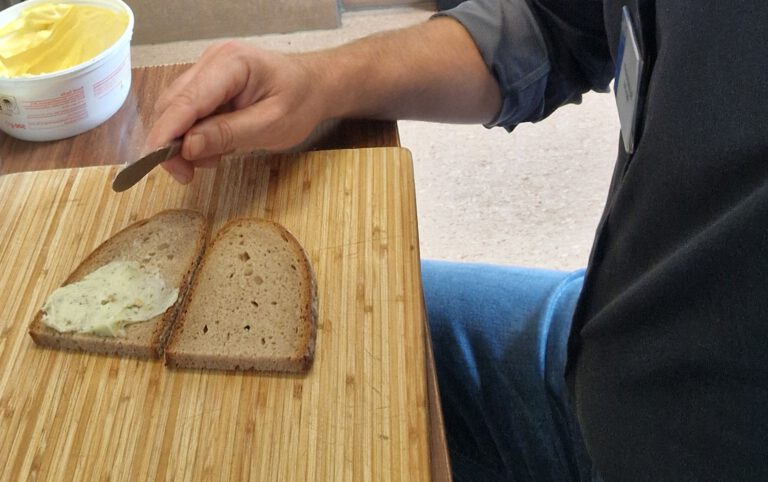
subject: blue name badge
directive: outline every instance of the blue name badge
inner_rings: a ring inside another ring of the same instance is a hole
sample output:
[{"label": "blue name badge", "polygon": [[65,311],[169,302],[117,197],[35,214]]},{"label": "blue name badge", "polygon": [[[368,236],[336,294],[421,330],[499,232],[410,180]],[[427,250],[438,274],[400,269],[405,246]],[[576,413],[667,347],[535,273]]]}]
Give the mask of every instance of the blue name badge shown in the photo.
[{"label": "blue name badge", "polygon": [[639,92],[642,73],[644,64],[629,10],[625,5],[622,10],[622,21],[617,63],[616,64],[617,72],[615,76],[614,89],[620,121],[622,137],[626,152],[630,154],[634,152],[637,126],[639,114],[638,110],[640,93]]}]

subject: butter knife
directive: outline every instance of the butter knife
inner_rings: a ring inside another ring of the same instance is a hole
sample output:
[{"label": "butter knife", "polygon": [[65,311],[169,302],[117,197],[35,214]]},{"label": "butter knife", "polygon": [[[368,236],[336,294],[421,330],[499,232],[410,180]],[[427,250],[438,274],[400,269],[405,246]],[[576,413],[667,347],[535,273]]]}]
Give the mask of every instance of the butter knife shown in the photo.
[{"label": "butter knife", "polygon": [[133,162],[126,162],[122,169],[118,172],[112,184],[112,189],[116,192],[121,192],[128,189],[137,183],[153,169],[158,165],[174,156],[179,152],[182,142],[182,138],[177,138],[166,145],[152,152]]}]

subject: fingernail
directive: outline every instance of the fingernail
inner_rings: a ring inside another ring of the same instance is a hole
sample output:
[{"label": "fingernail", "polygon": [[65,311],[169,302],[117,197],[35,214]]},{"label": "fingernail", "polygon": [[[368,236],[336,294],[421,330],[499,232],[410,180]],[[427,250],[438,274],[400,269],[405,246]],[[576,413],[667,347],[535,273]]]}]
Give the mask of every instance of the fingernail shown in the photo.
[{"label": "fingernail", "polygon": [[205,139],[203,135],[199,134],[192,134],[185,140],[188,145],[188,151],[191,159],[196,159],[202,154],[205,147]]},{"label": "fingernail", "polygon": [[191,179],[188,174],[184,173],[185,172],[180,172],[173,170],[169,170],[169,172],[173,178],[181,184],[185,185],[189,183]]}]

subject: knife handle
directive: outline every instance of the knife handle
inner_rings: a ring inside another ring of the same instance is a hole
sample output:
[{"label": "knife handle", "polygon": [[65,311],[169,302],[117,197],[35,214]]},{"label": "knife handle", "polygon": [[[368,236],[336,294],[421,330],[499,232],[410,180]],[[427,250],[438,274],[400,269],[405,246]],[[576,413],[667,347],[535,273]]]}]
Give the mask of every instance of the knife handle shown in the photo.
[{"label": "knife handle", "polygon": [[165,158],[166,161],[170,159],[176,155],[180,152],[183,140],[183,136],[175,139],[168,144],[170,148]]}]

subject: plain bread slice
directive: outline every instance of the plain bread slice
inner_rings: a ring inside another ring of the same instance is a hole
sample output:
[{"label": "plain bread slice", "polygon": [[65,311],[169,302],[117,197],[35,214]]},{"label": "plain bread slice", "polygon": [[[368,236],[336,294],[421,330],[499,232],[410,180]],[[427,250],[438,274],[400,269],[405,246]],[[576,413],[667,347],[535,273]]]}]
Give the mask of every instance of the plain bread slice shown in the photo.
[{"label": "plain bread slice", "polygon": [[315,277],[305,251],[291,233],[277,223],[258,219],[238,219],[225,225],[207,251],[165,351],[166,364],[170,367],[295,372],[308,371],[314,357],[317,317],[317,306]]}]

